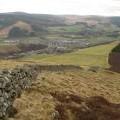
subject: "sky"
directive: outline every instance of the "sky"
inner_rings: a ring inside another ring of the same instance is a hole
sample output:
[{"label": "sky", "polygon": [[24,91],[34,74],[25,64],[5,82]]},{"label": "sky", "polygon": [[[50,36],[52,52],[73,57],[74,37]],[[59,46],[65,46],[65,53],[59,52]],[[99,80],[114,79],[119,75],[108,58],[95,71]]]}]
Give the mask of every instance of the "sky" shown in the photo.
[{"label": "sky", "polygon": [[53,14],[57,15],[62,14],[68,14],[85,15],[95,15],[112,16],[120,16],[120,0],[0,0],[0,13],[7,12],[12,12],[19,11],[29,13],[46,14]]}]

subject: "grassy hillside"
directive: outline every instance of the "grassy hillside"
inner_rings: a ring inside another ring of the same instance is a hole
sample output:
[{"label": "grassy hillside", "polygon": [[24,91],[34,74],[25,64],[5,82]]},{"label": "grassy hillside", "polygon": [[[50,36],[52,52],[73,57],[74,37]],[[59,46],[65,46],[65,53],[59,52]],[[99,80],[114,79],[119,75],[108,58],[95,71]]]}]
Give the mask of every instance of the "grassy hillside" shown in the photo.
[{"label": "grassy hillside", "polygon": [[110,17],[111,22],[116,25],[119,26],[120,26],[120,17],[118,16],[114,17]]},{"label": "grassy hillside", "polygon": [[72,25],[65,26],[53,27],[49,27],[49,32],[54,33],[74,33],[78,34],[76,33],[83,34],[85,33],[83,32],[91,32],[91,34],[93,33],[96,34],[94,33],[99,34],[103,34],[103,35],[111,32],[116,31],[118,30],[119,32],[120,28],[115,25],[111,24],[106,24],[108,23],[104,24],[99,24],[91,26],[90,27],[87,23],[83,22],[85,23],[79,23]]},{"label": "grassy hillside", "polygon": [[[38,77],[33,86],[28,89],[27,89],[22,93],[21,97],[14,102],[14,107],[17,111],[17,113],[13,117],[8,119],[9,120],[35,120],[39,119],[44,120],[54,120],[57,115],[61,112],[56,110],[57,106],[62,105],[64,109],[60,109],[63,114],[67,114],[68,119],[64,119],[66,120],[77,120],[73,118],[77,116],[74,112],[76,108],[77,112],[79,107],[86,108],[86,104],[77,102],[76,99],[79,98],[85,98],[99,96],[100,100],[105,100],[102,97],[113,103],[120,103],[120,94],[119,96],[120,90],[119,88],[120,84],[120,74],[115,73],[107,70],[100,69],[96,69],[96,72],[92,71],[93,67],[89,67],[91,66],[95,66],[106,67],[107,63],[107,57],[112,48],[114,48],[118,43],[119,42],[114,42],[109,44],[83,49],[80,50],[72,53],[60,55],[47,55],[49,54],[36,55],[28,56],[20,60],[1,60],[0,63],[0,67],[3,68],[12,68],[16,66],[16,65],[29,64],[62,64],[83,65],[87,65],[87,67],[83,67],[83,69],[70,69],[59,71],[61,70],[43,70],[40,72]],[[70,102],[69,104],[71,108],[75,108],[72,110],[66,109],[66,103],[59,101],[65,97],[68,101],[71,94],[75,96],[74,100],[70,98]],[[60,95],[60,100],[55,96],[52,95],[56,92],[59,97]],[[97,108],[98,108],[98,104],[99,103],[93,102],[97,104]],[[82,116],[84,117],[85,116],[86,118],[86,114]],[[103,106],[107,107],[105,105],[105,104]],[[99,102],[102,103],[101,101]],[[104,109],[103,110],[105,113]]]},{"label": "grassy hillside", "polygon": [[[61,114],[67,114],[68,119],[58,119],[61,120],[76,120],[76,113],[79,113],[79,110],[81,110],[85,113],[84,118],[89,117],[89,112],[86,117],[86,110],[90,111],[93,109],[88,107],[86,103],[78,101],[78,98],[86,98],[86,100],[91,99],[87,97],[101,96],[99,103],[93,101],[93,104],[97,106],[97,109],[103,110],[104,114],[116,118],[114,110],[115,108],[109,112],[109,106],[106,106],[106,100],[104,101],[103,97],[109,101],[113,103],[120,103],[120,74],[107,70],[100,68],[105,68],[109,66],[108,63],[108,58],[109,52],[120,42],[113,42],[108,44],[91,47],[83,49],[76,48],[74,52],[62,54],[35,54],[36,52],[32,51],[32,55],[29,54],[23,58],[11,60],[0,60],[0,69],[9,68],[13,68],[18,65],[29,64],[38,64],[43,65],[50,64],[53,66],[60,64],[81,66],[81,69],[75,69],[59,70],[59,68],[50,70],[54,67],[48,67],[51,69],[45,70],[41,70],[37,79],[33,85],[29,88],[23,91],[21,97],[14,102],[14,106],[18,113],[12,118],[7,119],[10,120],[58,120],[57,118],[61,111]],[[19,41],[28,45],[28,43],[46,43],[46,44],[50,43],[56,44],[57,40],[61,48],[60,40],[67,42],[71,40],[73,42],[78,40],[81,41],[84,39],[86,43],[90,43],[93,45],[112,41],[119,40],[119,34],[120,29],[119,23],[120,17],[110,18],[94,16],[65,16],[43,15],[32,14],[22,13],[8,13],[6,14],[0,14],[0,34],[2,30],[4,34],[8,33],[10,28],[17,25],[18,27],[26,28],[31,31],[36,31],[36,33],[46,30],[49,33],[45,34],[40,34],[40,37],[21,38],[15,43],[13,38],[13,43],[8,41],[10,39],[4,39],[0,38],[0,54],[5,54],[15,52],[22,51],[18,47],[16,43]],[[114,33],[118,33],[118,37],[109,37],[106,35],[110,35]],[[68,101],[61,102],[57,97],[52,94],[56,94],[62,99]],[[71,99],[70,94],[74,95],[74,99]],[[113,104],[110,105],[113,107],[118,107]],[[69,104],[70,109],[65,107]],[[104,105],[98,106],[103,102]],[[94,106],[94,111],[97,111]],[[99,114],[101,119],[102,114]],[[59,111],[56,110],[58,106]],[[78,44],[82,44],[80,41]],[[65,45],[63,41],[63,46]],[[75,110],[77,111],[75,114]]]},{"label": "grassy hillside", "polygon": [[[62,105],[63,107],[61,108],[64,108],[68,102],[64,103],[65,102],[60,102],[59,100],[64,100],[64,94],[67,94],[66,100],[67,98],[69,101],[69,94],[72,94],[78,97],[83,98],[87,97],[100,96],[105,98],[111,102],[118,103],[120,103],[120,98],[119,94],[120,90],[119,88],[120,84],[120,75],[118,74],[106,71],[99,71],[96,73],[89,71],[82,70],[78,70],[74,69],[76,70],[58,71],[42,71],[39,75],[37,80],[32,87],[24,91],[21,97],[14,102],[14,106],[18,111],[18,113],[12,118],[8,120],[12,120],[40,120],[57,120],[53,118],[59,116],[57,109],[56,111],[56,106],[58,105]],[[77,120],[75,119],[74,118],[74,111],[76,107],[77,111],[79,107],[83,107],[82,108],[86,107],[86,104],[79,104],[79,102],[75,102],[78,100],[75,96],[75,101],[70,100],[70,105],[73,109],[74,108],[71,113],[70,109],[68,112],[69,119],[59,119],[62,120]],[[57,95],[61,96],[58,100],[54,95],[53,97],[50,93],[58,93]],[[85,118],[90,115],[84,114]],[[64,114],[64,110],[60,112]],[[105,110],[104,108],[104,114],[105,112],[106,108]],[[105,102],[103,106],[105,106]],[[97,105],[100,103],[96,103]],[[101,107],[98,109],[102,109]],[[89,119],[85,119],[83,120],[87,120]],[[89,109],[92,110],[92,109],[93,108]]]},{"label": "grassy hillside", "polygon": [[63,22],[61,17],[52,15],[38,14],[31,14],[19,12],[14,12],[12,13],[6,13],[0,14],[0,24],[2,25],[6,25],[4,26],[10,25],[19,20],[26,22],[32,25],[37,25],[35,24],[39,25],[38,24],[42,25],[42,24],[47,26],[48,25],[54,25],[58,24],[59,25],[60,23],[60,26],[62,22]]},{"label": "grassy hillside", "polygon": [[82,49],[78,51],[70,53],[59,55],[55,55],[43,54],[33,55],[22,58],[23,61],[27,61],[40,62],[52,64],[54,63],[55,64],[70,64],[77,65],[94,66],[107,67],[108,65],[107,61],[109,52],[111,51],[111,49],[115,47],[118,43],[119,42],[115,42],[113,43],[109,43],[111,44],[97,46],[88,48]]},{"label": "grassy hillside", "polygon": [[[106,35],[112,32],[116,31],[120,31],[120,28],[118,24],[117,24],[120,19],[120,17],[115,17],[117,18],[111,17],[93,16],[88,16],[70,15],[56,15],[38,14],[31,14],[19,12],[14,12],[12,13],[4,13],[0,14],[0,34],[1,32],[3,33],[4,31],[4,37],[6,33],[7,34],[11,27],[14,27],[17,23],[19,27],[23,27],[23,24],[20,26],[21,23],[24,23],[25,27],[27,24],[27,29],[34,31],[37,33],[47,33],[45,34],[57,33],[59,34],[64,33],[83,34],[87,33],[89,36],[89,34],[94,36],[95,35]],[[26,27],[23,28],[26,29]],[[19,23],[20,21],[20,24],[18,24]]]},{"label": "grassy hillside", "polygon": [[[69,15],[55,15],[35,14],[31,14],[19,12],[15,12],[11,13],[6,13],[0,14],[0,42],[3,47],[5,42],[9,43],[14,42],[17,44],[22,43],[27,44],[36,43],[40,43],[44,44],[48,46],[47,53],[65,53],[69,51],[73,51],[80,48],[85,48],[85,47],[97,45],[110,42],[113,41],[120,40],[120,28],[118,25],[114,24],[114,19],[112,22],[112,17],[93,16],[89,16]],[[38,51],[41,53],[46,53],[46,51],[42,50],[44,51]],[[118,18],[117,16],[115,20],[119,20],[119,16]]]},{"label": "grassy hillside", "polygon": [[27,23],[22,21],[17,21],[17,22],[11,25],[7,26],[0,30],[0,36],[8,37],[8,34],[10,30],[14,27],[18,27],[22,29],[25,29],[29,32],[33,31],[33,30],[30,24]]}]

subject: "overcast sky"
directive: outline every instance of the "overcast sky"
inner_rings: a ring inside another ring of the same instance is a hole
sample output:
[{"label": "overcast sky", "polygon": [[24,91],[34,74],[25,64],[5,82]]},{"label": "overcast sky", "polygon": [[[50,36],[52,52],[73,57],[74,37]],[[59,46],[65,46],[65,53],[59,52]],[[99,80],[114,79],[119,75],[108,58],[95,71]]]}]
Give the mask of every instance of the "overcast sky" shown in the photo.
[{"label": "overcast sky", "polygon": [[70,14],[87,15],[97,15],[114,16],[112,15],[120,16],[120,0],[0,0],[0,12],[9,12],[20,11],[30,13],[54,14]]}]

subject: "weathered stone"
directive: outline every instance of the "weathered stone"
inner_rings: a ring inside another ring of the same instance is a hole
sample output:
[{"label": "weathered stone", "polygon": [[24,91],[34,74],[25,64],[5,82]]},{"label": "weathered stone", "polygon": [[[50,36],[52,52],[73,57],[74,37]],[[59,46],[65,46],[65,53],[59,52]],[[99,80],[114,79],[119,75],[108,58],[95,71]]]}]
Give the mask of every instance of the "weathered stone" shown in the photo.
[{"label": "weathered stone", "polygon": [[2,75],[0,71],[0,78],[3,78],[3,73]]},{"label": "weathered stone", "polygon": [[21,66],[19,69],[18,67],[14,69],[11,71],[10,71],[6,69],[1,72],[0,77],[0,120],[5,120],[3,119],[9,116],[11,116],[15,113],[13,109],[12,105],[16,98],[20,97],[22,90],[29,88],[33,83],[33,82],[37,76],[38,75],[38,71],[35,71],[35,66],[31,66],[25,65],[26,66]]},{"label": "weathered stone", "polygon": [[2,90],[0,88],[0,98],[2,95]]},{"label": "weathered stone", "polygon": [[7,69],[5,69],[1,72],[4,74],[8,74],[9,72],[9,70]]},{"label": "weathered stone", "polygon": [[3,114],[0,110],[0,119],[3,115]]},{"label": "weathered stone", "polygon": [[7,82],[4,80],[5,81],[0,81],[0,87],[1,89],[5,88]]},{"label": "weathered stone", "polygon": [[0,97],[0,103],[4,103],[4,101],[5,101],[3,97]]},{"label": "weathered stone", "polygon": [[4,88],[3,87],[2,85],[3,85],[0,81],[0,88]]},{"label": "weathered stone", "polygon": [[9,98],[9,93],[5,92],[4,91],[3,96],[6,100],[7,99]]}]

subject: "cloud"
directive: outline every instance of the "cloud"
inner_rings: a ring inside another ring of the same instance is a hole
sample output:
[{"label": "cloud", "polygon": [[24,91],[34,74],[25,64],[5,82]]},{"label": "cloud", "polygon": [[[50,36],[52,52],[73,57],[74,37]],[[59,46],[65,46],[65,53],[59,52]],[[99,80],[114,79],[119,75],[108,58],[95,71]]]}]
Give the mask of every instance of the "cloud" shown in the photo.
[{"label": "cloud", "polygon": [[115,16],[119,15],[120,17],[120,0],[110,0],[109,3],[103,6],[104,8],[105,13],[109,15],[117,15]]},{"label": "cloud", "polygon": [[120,15],[120,0],[1,0],[0,3],[0,12],[4,12],[19,11],[34,13],[38,13],[53,14],[72,14],[87,15],[91,15],[89,14],[96,15]]}]

